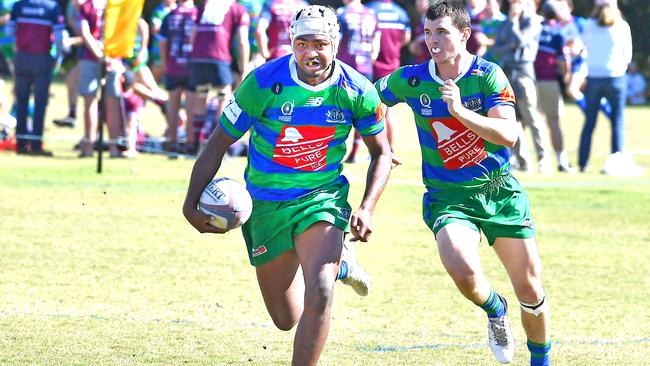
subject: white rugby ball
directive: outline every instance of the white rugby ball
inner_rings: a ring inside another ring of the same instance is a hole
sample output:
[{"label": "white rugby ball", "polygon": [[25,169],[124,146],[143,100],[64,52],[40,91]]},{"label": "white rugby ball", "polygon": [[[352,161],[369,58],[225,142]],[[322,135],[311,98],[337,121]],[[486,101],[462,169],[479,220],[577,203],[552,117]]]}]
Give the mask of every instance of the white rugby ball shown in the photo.
[{"label": "white rugby ball", "polygon": [[205,188],[200,198],[198,206],[199,210],[210,216],[210,224],[218,228],[225,229],[232,229],[242,226],[248,219],[252,211],[252,200],[250,195],[245,186],[232,179],[223,177],[212,180]]}]

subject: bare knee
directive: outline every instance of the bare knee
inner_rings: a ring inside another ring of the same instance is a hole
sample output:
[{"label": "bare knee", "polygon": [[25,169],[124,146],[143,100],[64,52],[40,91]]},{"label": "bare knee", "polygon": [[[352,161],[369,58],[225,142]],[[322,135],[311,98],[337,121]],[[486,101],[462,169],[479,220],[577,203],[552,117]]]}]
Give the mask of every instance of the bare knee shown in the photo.
[{"label": "bare knee", "polygon": [[516,285],[514,290],[517,297],[520,302],[525,303],[534,304],[541,300],[544,296],[544,291],[540,281],[536,280],[529,280],[524,283]]},{"label": "bare knee", "polygon": [[298,321],[299,318],[291,316],[288,312],[283,314],[270,314],[272,319],[274,323],[277,328],[283,331],[287,331],[291,330]]},{"label": "bare knee", "polygon": [[469,267],[463,266],[461,267],[451,267],[447,268],[447,270],[456,285],[461,291],[466,292],[472,292],[476,289],[478,282],[478,277],[475,271]]},{"label": "bare knee", "polygon": [[330,307],[333,297],[333,293],[334,279],[330,280],[321,279],[318,283],[307,287],[305,291],[305,312],[308,312],[312,314],[322,314]]}]

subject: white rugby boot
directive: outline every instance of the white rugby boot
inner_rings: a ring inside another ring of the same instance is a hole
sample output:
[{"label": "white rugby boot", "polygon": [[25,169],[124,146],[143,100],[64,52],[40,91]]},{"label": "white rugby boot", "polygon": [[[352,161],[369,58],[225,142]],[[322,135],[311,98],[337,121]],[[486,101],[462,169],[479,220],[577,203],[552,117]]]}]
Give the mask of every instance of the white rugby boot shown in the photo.
[{"label": "white rugby boot", "polygon": [[[515,341],[508,322],[507,314],[504,314],[503,316],[494,318],[488,317],[488,340],[489,346],[496,359],[501,363],[506,364],[512,362],[515,352]],[[504,303],[505,309],[507,313],[507,303],[505,299],[501,297],[501,299]]]},{"label": "white rugby boot", "polygon": [[372,284],[371,277],[356,260],[356,256],[354,243],[344,240],[342,254],[341,256],[342,260],[346,262],[348,267],[348,272],[346,277],[341,279],[341,282],[352,287],[352,288],[359,296],[367,296],[371,288]]}]

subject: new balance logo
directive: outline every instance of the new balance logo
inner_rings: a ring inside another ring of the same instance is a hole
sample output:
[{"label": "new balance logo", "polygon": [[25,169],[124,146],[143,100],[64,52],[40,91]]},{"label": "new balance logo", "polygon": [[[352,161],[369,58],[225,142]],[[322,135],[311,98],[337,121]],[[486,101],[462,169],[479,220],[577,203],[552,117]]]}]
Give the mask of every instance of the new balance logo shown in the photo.
[{"label": "new balance logo", "polygon": [[306,102],[305,105],[305,106],[310,107],[316,107],[321,106],[324,100],[324,98],[322,97],[309,97]]}]

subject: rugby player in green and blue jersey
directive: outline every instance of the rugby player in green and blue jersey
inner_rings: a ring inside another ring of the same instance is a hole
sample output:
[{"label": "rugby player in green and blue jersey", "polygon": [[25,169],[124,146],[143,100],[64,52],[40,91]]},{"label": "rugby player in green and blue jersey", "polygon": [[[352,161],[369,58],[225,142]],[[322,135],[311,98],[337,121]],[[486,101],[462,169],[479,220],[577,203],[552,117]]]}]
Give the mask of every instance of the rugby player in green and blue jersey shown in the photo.
[{"label": "rugby player in green and blue jersey", "polygon": [[[322,351],[328,335],[334,283],[337,277],[363,295],[368,294],[369,278],[354,259],[353,251],[343,242],[344,233],[350,230],[357,240],[367,241],[372,231],[371,214],[388,178],[391,167],[391,153],[384,129],[383,108],[373,84],[352,68],[335,59],[339,38],[339,29],[334,11],[330,8],[315,5],[303,8],[292,17],[290,35],[294,53],[266,63],[256,69],[246,77],[219,119],[219,123],[194,165],[183,209],[185,217],[200,232],[224,233],[208,224],[208,217],[197,210],[197,203],[203,189],[217,173],[227,147],[251,129],[250,148],[245,175],[248,190],[253,198],[253,213],[242,229],[251,264],[256,268],[257,278],[268,312],[278,328],[288,331],[297,323],[292,361],[293,365],[315,365]],[[342,173],[346,139],[353,127],[362,135],[371,155],[365,192],[359,209],[353,214],[347,200],[349,185]]]},{"label": "rugby player in green and blue jersey", "polygon": [[489,345],[496,358],[503,363],[510,363],[514,356],[514,341],[507,319],[507,302],[491,286],[481,269],[478,248],[483,233],[503,264],[510,278],[522,310],[522,320],[531,353],[531,365],[548,365],[550,348],[549,331],[549,313],[541,280],[541,264],[535,240],[535,233],[527,195],[510,172],[509,150],[515,143],[519,134],[514,107],[515,99],[507,78],[498,66],[468,52],[465,45],[471,33],[469,13],[460,1],[441,0],[433,3],[427,10],[424,28],[425,41],[432,59],[419,65],[401,67],[375,83],[382,100],[388,107],[404,101],[413,109],[422,155],[422,174],[426,192],[423,198],[423,219],[435,235],[441,261],[462,294],[487,312]]}]

